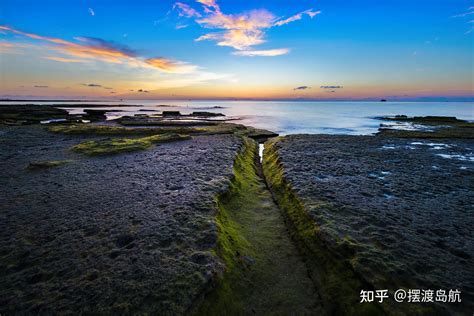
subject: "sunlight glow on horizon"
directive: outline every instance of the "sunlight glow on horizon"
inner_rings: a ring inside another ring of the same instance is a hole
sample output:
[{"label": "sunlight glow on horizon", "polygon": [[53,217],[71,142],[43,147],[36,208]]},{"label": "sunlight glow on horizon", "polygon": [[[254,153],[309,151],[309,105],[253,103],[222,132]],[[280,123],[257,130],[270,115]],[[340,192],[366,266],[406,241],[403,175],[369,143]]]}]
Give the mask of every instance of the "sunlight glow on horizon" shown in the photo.
[{"label": "sunlight glow on horizon", "polygon": [[[93,7],[81,3],[61,4],[47,0],[44,19],[51,22],[50,26],[40,25],[32,19],[39,4],[27,0],[20,11],[14,0],[5,0],[0,17],[0,98],[37,97],[139,99],[321,99],[434,98],[474,98],[473,33],[466,29],[470,1],[443,1],[425,10],[426,15],[421,21],[416,12],[427,3],[404,0],[396,4],[381,4],[377,7],[370,1],[366,7],[321,0],[315,5],[310,1],[286,5],[264,0],[257,9],[248,3],[210,0],[165,1],[155,4],[111,5],[99,0]],[[379,12],[390,12],[385,23]],[[114,25],[115,15],[121,18]]]}]

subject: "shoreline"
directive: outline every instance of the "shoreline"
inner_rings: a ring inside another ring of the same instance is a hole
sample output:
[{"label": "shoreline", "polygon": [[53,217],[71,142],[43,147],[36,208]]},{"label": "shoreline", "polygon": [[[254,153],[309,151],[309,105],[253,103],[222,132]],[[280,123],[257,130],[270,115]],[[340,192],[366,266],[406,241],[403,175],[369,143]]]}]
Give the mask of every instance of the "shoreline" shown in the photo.
[{"label": "shoreline", "polygon": [[[415,244],[433,238],[448,255],[424,256],[424,266],[437,266],[450,272],[453,280],[459,280],[459,273],[469,268],[474,256],[472,249],[455,246],[461,235],[446,227],[453,220],[437,223],[434,237],[425,226],[443,214],[443,196],[454,190],[462,207],[456,210],[457,228],[470,224],[461,215],[470,198],[469,182],[474,176],[469,148],[474,148],[472,137],[461,139],[437,130],[419,138],[420,131],[398,131],[371,136],[295,135],[280,137],[271,132],[231,123],[202,126],[139,126],[150,117],[136,117],[132,127],[103,123],[102,113],[90,112],[98,120],[94,123],[72,124],[1,126],[3,151],[2,185],[4,198],[1,211],[3,235],[0,249],[6,281],[0,289],[3,299],[2,306],[15,306],[2,312],[31,312],[66,311],[73,298],[89,289],[96,293],[95,308],[82,311],[139,312],[167,311],[179,314],[190,312],[203,315],[219,306],[233,311],[268,310],[283,311],[299,294],[301,284],[312,284],[316,294],[301,298],[301,309],[351,313],[407,311],[428,314],[434,311],[459,310],[451,305],[435,305],[415,310],[411,306],[363,305],[358,304],[359,288],[409,286],[452,287],[438,273],[430,284],[421,275],[411,279],[401,272],[413,268],[403,260],[402,249],[417,248],[411,252],[423,253]],[[271,296],[258,298],[272,280],[288,284],[287,304],[280,305]],[[290,260],[301,260],[288,264],[309,273],[310,278],[285,279],[287,274],[281,272]],[[429,238],[419,232],[402,234],[410,217]],[[451,120],[454,129],[472,129],[471,124]],[[429,209],[424,205],[425,194],[440,201]],[[465,299],[472,297],[469,287],[474,281],[467,280],[462,287]],[[425,184],[426,177],[438,177],[428,189],[411,189]],[[392,210],[374,214],[356,202],[371,204],[373,210]],[[390,266],[381,272],[371,260],[379,260]],[[115,287],[103,293],[105,279],[114,282]],[[395,230],[406,244],[391,242]],[[269,272],[256,285],[251,282],[261,274],[258,270]],[[56,284],[67,284],[63,295],[58,296]],[[260,166],[258,142],[265,145]],[[16,288],[22,294],[17,297],[11,295],[8,288]],[[62,269],[66,264],[77,267],[70,273]],[[286,251],[292,255],[274,264]],[[272,245],[277,245],[282,252],[272,253]],[[473,236],[463,234],[465,242],[470,243]],[[349,220],[354,213],[362,215],[356,220]],[[405,215],[405,209],[421,211]],[[436,258],[445,258],[450,263],[438,262]],[[366,222],[351,226],[366,217]],[[360,234],[362,228],[373,232]],[[435,210],[438,216],[426,216]],[[398,213],[397,221],[389,219]],[[432,138],[437,133],[443,140]],[[115,273],[125,273],[125,279]],[[419,162],[427,168],[416,167]]]}]

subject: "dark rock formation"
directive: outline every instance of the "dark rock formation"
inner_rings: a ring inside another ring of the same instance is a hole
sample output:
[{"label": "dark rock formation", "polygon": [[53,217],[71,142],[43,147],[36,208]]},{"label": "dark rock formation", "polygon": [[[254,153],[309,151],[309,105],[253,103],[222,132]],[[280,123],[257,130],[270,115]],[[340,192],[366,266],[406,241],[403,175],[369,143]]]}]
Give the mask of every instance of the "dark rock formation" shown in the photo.
[{"label": "dark rock formation", "polygon": [[[197,298],[213,284],[216,274],[224,268],[212,251],[216,245],[217,236],[215,196],[228,188],[236,153],[241,145],[240,139],[232,135],[197,136],[184,142],[163,144],[149,150],[110,157],[91,158],[72,152],[69,148],[85,140],[101,139],[105,136],[55,134],[46,132],[43,126],[11,127],[1,127],[0,180],[0,314],[151,314],[174,315],[184,314]],[[26,168],[33,158],[38,161],[73,161],[60,167],[31,171]]]},{"label": "dark rock formation", "polygon": [[106,119],[106,115],[105,115],[107,111],[106,110],[88,109],[84,109],[84,111],[86,114],[84,117],[84,119],[92,121],[101,121]]},{"label": "dark rock formation", "polygon": [[[293,135],[282,138],[271,147],[278,159],[278,166],[282,168],[283,180],[299,199],[315,225],[314,239],[339,258],[339,262],[344,262],[374,288],[395,290],[399,288],[430,289],[459,289],[462,293],[462,303],[429,304],[421,305],[399,304],[394,308],[426,308],[425,313],[432,314],[431,307],[444,314],[473,311],[474,305],[474,219],[472,206],[474,199],[474,157],[472,153],[474,141],[449,139],[445,141],[359,136]],[[282,179],[274,178],[276,186]]]},{"label": "dark rock formation", "polygon": [[0,124],[11,125],[18,125],[37,124],[42,121],[54,119],[68,119],[69,117],[67,110],[60,109],[46,105],[35,105],[31,104],[27,105],[16,105],[0,104]]},{"label": "dark rock formation", "polygon": [[195,111],[191,113],[190,116],[197,117],[216,117],[225,116],[224,114],[220,113],[209,112],[203,111]]},{"label": "dark rock formation", "polygon": [[177,117],[181,116],[181,115],[180,111],[163,111],[162,114],[162,116],[167,117],[172,117],[179,116]]}]

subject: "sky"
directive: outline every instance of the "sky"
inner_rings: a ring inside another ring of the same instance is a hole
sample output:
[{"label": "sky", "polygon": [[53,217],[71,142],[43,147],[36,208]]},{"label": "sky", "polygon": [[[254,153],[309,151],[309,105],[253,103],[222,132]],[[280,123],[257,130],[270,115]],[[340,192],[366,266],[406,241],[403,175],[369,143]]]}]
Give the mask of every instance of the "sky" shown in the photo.
[{"label": "sky", "polygon": [[262,0],[258,1],[194,0],[169,1],[165,0],[106,1],[102,0],[1,0],[0,8],[0,98],[124,99],[194,99],[363,100],[383,98],[393,100],[474,100],[474,0],[317,0]]}]

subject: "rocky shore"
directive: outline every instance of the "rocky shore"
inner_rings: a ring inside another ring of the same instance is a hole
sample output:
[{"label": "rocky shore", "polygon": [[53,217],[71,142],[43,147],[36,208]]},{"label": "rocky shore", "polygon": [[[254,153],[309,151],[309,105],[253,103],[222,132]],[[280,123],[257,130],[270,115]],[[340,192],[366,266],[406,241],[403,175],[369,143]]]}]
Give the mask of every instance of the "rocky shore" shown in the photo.
[{"label": "rocky shore", "polygon": [[[73,115],[51,106],[23,106],[0,106],[0,314],[158,314],[162,315],[279,314],[366,315],[397,314],[454,314],[472,311],[474,298],[474,255],[473,214],[474,188],[473,123],[450,118],[411,118],[404,116],[381,118],[384,122],[428,126],[421,130],[400,130],[382,125],[377,136],[294,135],[281,137],[269,131],[226,122],[222,115],[199,111],[186,116],[173,110],[106,121],[106,110],[96,109]],[[385,303],[360,304],[360,290],[388,289],[392,292],[398,289],[460,289],[463,303],[396,304],[388,299]],[[266,141],[261,164],[257,144]],[[46,124],[38,124],[52,119],[61,121]]]},{"label": "rocky shore", "polygon": [[[436,140],[362,136],[296,135],[273,139],[266,145],[263,164],[266,177],[274,196],[293,227],[293,234],[305,253],[313,259],[313,277],[323,290],[328,301],[335,298],[335,310],[347,314],[353,306],[359,306],[359,293],[361,288],[372,289],[460,289],[463,296],[463,304],[393,304],[382,305],[386,312],[429,313],[449,313],[472,310],[474,293],[474,237],[473,233],[474,165],[472,153],[474,141],[457,139]],[[321,261],[321,252],[325,257]]]},{"label": "rocky shore", "polygon": [[[144,313],[183,314],[209,286],[224,267],[213,253],[217,239],[215,196],[228,188],[234,159],[241,145],[241,139],[233,135],[219,135],[197,136],[187,140],[165,144],[146,150],[127,154],[89,158],[68,149],[91,136],[52,134],[40,126],[2,127],[0,145],[0,191],[0,314],[95,313]],[[34,161],[69,161],[63,165],[28,168]]]}]

